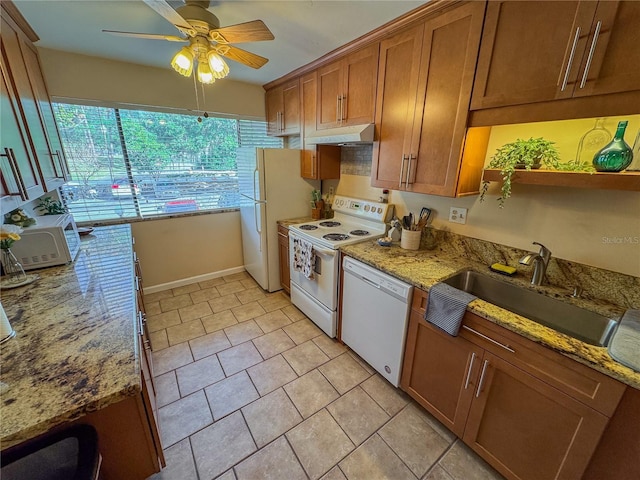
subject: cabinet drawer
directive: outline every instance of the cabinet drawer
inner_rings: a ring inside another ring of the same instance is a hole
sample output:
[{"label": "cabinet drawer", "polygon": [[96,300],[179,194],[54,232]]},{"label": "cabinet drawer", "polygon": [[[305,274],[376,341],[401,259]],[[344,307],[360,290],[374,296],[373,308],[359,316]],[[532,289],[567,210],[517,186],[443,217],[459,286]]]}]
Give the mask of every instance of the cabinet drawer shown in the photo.
[{"label": "cabinet drawer", "polygon": [[626,388],[624,384],[536,343],[467,311],[459,335],[506,360],[554,387],[607,416],[612,416]]}]

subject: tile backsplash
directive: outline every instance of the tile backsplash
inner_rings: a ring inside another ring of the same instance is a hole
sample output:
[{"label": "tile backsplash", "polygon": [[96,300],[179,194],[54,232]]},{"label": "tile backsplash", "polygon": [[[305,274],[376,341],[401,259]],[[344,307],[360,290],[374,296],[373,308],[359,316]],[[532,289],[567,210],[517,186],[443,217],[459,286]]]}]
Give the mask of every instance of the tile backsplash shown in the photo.
[{"label": "tile backsplash", "polygon": [[341,173],[345,174],[363,176],[371,176],[372,156],[373,145],[369,144],[355,146],[342,147],[341,154]]}]

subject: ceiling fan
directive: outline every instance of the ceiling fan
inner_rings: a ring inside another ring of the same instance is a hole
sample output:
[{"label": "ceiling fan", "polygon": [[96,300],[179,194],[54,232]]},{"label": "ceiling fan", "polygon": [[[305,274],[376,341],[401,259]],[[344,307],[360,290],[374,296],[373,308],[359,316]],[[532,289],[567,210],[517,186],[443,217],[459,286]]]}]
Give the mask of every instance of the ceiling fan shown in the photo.
[{"label": "ceiling fan", "polygon": [[260,68],[267,63],[268,59],[231,45],[231,43],[240,43],[273,40],[274,36],[261,19],[225,27],[221,27],[218,18],[208,10],[210,0],[186,0],[186,4],[175,9],[165,0],[142,0],[150,7],[175,26],[185,36],[125,32],[106,30],[102,31],[114,35],[188,43],[173,58],[171,65],[180,74],[188,77],[192,73],[195,61],[197,61],[197,78],[202,83],[209,84],[214,83],[216,79],[224,78],[230,71],[222,56],[256,69]]}]

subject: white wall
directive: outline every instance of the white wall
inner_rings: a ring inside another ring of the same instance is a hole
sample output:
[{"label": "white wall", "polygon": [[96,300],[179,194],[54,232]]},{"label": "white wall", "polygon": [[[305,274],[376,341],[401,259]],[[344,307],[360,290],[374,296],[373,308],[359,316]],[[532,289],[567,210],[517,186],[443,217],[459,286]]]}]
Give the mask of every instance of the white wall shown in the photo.
[{"label": "white wall", "polygon": [[[196,110],[197,106],[193,79],[180,76],[168,64],[166,69],[143,66],[54,50],[39,48],[39,53],[50,96],[84,99],[100,102],[115,102],[127,104],[155,106]],[[205,88],[204,102],[202,96],[202,88],[198,88],[200,109],[210,112],[265,119],[264,91],[262,86],[222,79]]]}]

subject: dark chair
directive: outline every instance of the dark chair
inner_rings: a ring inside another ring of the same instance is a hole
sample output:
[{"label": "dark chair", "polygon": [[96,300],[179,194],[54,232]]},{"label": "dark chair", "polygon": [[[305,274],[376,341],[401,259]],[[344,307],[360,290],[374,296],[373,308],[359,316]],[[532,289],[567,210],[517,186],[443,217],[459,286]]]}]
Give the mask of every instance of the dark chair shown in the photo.
[{"label": "dark chair", "polygon": [[98,438],[96,430],[91,425],[76,425],[45,434],[32,440],[27,441],[0,452],[0,477],[4,480],[94,480],[98,479],[101,459],[98,449]]}]

